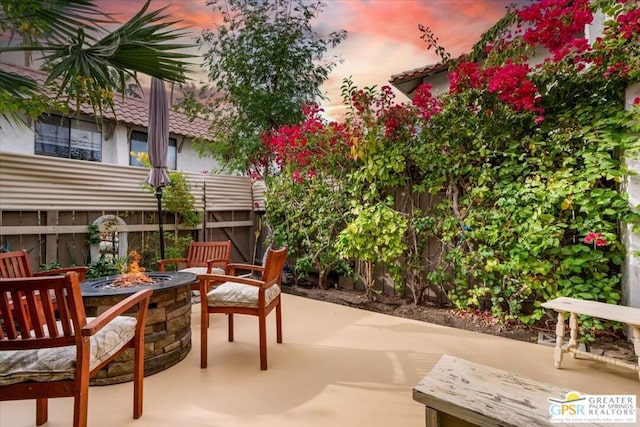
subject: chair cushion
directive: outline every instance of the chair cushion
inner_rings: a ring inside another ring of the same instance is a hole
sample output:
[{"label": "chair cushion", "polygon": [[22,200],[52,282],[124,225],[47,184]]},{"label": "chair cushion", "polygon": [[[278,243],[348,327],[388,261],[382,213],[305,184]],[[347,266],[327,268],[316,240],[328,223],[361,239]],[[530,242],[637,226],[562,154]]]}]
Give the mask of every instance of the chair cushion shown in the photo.
[{"label": "chair cushion", "polygon": [[[225,282],[209,292],[207,295],[208,305],[211,306],[237,307],[258,308],[258,287],[232,282]],[[277,284],[265,290],[265,298],[267,306],[282,292],[280,288]]]},{"label": "chair cushion", "polygon": [[[43,382],[73,379],[75,375],[76,359],[76,346],[66,346],[64,347],[48,348],[29,350],[16,350],[0,351],[0,386],[29,381]],[[110,322],[90,339],[90,370],[107,360],[135,336],[136,317],[120,316]],[[89,323],[94,318],[86,318]]]},{"label": "chair cushion", "polygon": [[[177,271],[184,272],[189,272],[193,273],[197,275],[203,274],[207,274],[207,267],[189,267],[191,268],[187,268],[179,270]],[[213,267],[212,270],[211,274],[221,274],[221,275],[225,273],[225,271],[223,268]]]}]

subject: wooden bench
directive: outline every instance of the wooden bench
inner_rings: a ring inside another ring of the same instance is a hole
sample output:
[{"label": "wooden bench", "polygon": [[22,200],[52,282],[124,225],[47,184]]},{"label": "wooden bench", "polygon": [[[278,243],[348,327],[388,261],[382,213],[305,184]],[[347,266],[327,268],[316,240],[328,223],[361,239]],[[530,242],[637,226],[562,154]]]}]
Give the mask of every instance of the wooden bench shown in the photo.
[{"label": "wooden bench", "polygon": [[[640,357],[640,308],[616,305],[600,302],[584,300],[566,297],[560,297],[544,303],[542,307],[555,310],[557,314],[556,334],[556,344],[554,352],[554,364],[556,368],[560,368],[564,353],[570,353],[574,359],[577,355],[630,369],[638,372],[640,379],[640,364],[626,361],[602,355],[598,355],[578,349],[578,315],[583,315],[620,322],[628,325],[632,332],[635,354]],[[565,313],[569,313],[570,337],[568,343],[564,344],[565,326]]]},{"label": "wooden bench", "polygon": [[[436,427],[497,426],[504,427],[513,426],[524,427],[559,426],[550,422],[550,398],[563,399],[571,391],[566,389],[520,376],[513,373],[474,363],[444,354],[434,368],[413,388],[413,399],[425,405],[426,410],[425,417],[427,427]],[[603,426],[603,424],[581,423],[581,426]]]}]

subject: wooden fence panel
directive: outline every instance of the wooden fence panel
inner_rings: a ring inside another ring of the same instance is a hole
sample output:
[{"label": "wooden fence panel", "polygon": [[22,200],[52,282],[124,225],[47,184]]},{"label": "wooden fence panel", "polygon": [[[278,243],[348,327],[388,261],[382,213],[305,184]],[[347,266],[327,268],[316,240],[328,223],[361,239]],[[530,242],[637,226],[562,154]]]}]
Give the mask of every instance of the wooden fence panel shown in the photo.
[{"label": "wooden fence panel", "polygon": [[[142,183],[148,172],[145,168],[0,152],[0,250],[28,249],[31,259],[31,264],[36,271],[41,264],[56,262],[63,266],[88,264],[91,259],[88,242],[88,225],[105,216],[114,216],[121,220],[113,229],[126,238],[128,250],[147,251],[158,238],[157,202],[153,194],[143,188]],[[184,172],[195,199],[194,210],[206,213],[206,221],[200,226],[192,228],[180,223],[179,215],[163,213],[164,231],[181,237],[189,235],[195,240],[232,240],[234,247],[232,254],[234,261],[250,263],[254,241],[254,228],[253,195],[249,177],[203,174]]]}]

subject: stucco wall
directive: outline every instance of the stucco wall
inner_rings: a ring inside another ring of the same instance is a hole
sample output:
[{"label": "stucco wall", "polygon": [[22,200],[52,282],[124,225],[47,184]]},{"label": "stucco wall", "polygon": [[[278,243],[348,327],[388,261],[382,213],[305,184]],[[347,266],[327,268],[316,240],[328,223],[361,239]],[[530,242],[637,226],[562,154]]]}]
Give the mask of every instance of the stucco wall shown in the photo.
[{"label": "stucco wall", "polygon": [[[623,270],[623,280],[622,284],[623,298],[623,304],[626,305],[640,308],[640,255],[640,233],[632,231],[630,226],[626,225],[622,227],[622,237],[627,250],[627,254]],[[630,172],[625,178],[622,190],[628,192],[629,204],[636,209],[640,206],[640,154],[635,156],[627,155],[625,158],[626,165]],[[640,83],[636,83],[628,88],[625,95],[625,103],[628,110],[631,106],[635,98],[640,96]],[[638,144],[640,144],[640,136],[638,136]]]},{"label": "stucco wall", "polygon": [[34,154],[34,144],[35,139],[32,125],[28,126],[24,124],[9,123],[4,118],[0,117],[0,152],[4,152],[20,154]]},{"label": "stucco wall", "polygon": [[[0,152],[21,154],[34,155],[35,136],[33,123],[26,126],[7,122],[4,118],[0,118]],[[130,147],[128,138],[130,127],[122,124],[117,124],[111,135],[107,135],[107,131],[103,132],[102,151],[102,163],[129,166],[129,157]],[[183,143],[181,149],[177,155],[177,168],[182,171],[193,172],[200,172],[204,170],[216,170],[218,165],[212,158],[200,158],[198,154],[193,147],[191,141],[187,139]],[[146,131],[146,129],[135,127],[136,130]]]}]

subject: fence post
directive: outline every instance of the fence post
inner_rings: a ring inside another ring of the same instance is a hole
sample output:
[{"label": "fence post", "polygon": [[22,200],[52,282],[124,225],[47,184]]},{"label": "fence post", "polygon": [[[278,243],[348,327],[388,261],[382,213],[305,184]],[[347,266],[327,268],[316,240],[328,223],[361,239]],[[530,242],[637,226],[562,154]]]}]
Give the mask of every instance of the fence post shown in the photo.
[{"label": "fence post", "polygon": [[[58,245],[57,238],[57,234],[45,234],[45,264],[53,263],[58,261],[57,256]],[[47,225],[53,228],[58,225],[58,221],[59,211],[47,211]]]}]

